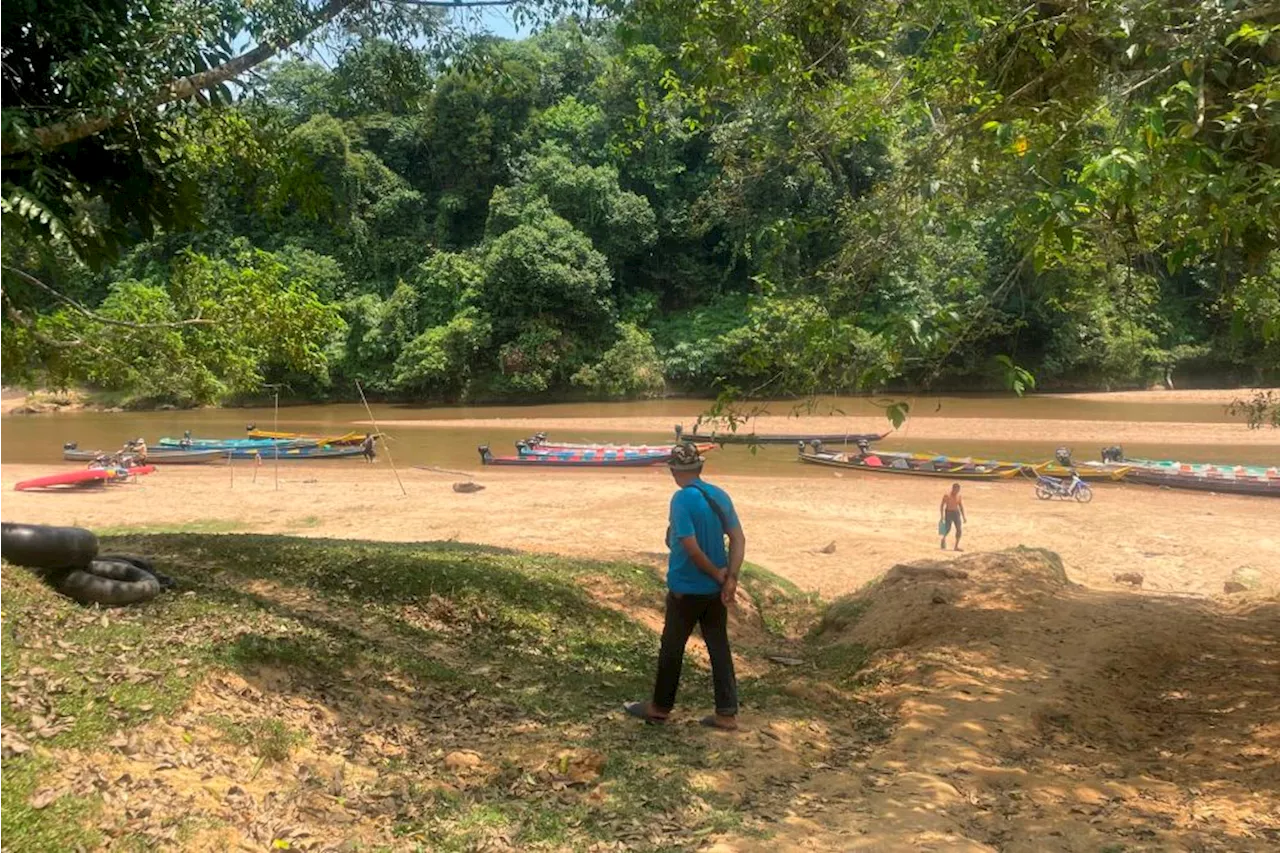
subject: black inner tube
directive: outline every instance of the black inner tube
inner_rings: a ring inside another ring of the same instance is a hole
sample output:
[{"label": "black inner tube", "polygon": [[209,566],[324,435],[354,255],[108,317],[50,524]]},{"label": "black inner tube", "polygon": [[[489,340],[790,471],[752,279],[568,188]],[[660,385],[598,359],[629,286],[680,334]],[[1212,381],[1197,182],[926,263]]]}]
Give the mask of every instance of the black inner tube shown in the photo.
[{"label": "black inner tube", "polygon": [[111,606],[118,606],[144,602],[156,597],[161,591],[160,581],[149,572],[125,560],[92,560],[86,569],[77,569],[68,573],[58,586],[60,592],[83,604],[99,604]]},{"label": "black inner tube", "polygon": [[98,539],[91,531],[77,527],[61,527],[33,524],[3,523],[0,527],[0,552],[7,561],[30,568],[52,570],[79,568],[87,565],[98,555]]},{"label": "black inner tube", "polygon": [[111,554],[99,554],[98,560],[124,561],[140,568],[154,576],[160,584],[163,589],[170,589],[176,587],[176,580],[156,569],[154,562],[151,558],[139,555],[109,553]]}]

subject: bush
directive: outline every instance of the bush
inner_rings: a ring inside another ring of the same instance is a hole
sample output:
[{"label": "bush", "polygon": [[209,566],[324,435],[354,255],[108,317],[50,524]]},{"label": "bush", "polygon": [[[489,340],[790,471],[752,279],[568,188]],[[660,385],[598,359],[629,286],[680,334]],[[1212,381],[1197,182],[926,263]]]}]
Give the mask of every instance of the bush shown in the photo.
[{"label": "bush", "polygon": [[577,371],[572,378],[574,384],[587,388],[595,395],[613,398],[660,397],[665,389],[661,362],[650,334],[631,323],[621,323],[617,325],[618,340],[595,364],[586,366]]}]

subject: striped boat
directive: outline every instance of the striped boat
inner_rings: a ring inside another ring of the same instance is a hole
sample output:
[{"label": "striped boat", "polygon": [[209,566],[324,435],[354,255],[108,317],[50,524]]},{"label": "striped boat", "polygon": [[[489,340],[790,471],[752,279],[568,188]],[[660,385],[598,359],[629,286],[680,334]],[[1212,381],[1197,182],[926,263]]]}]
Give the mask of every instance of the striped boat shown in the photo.
[{"label": "striped boat", "polygon": [[521,452],[514,456],[494,456],[486,444],[478,448],[483,465],[500,466],[549,467],[586,467],[601,468],[642,467],[663,464],[671,458],[671,448],[656,448],[651,452],[639,453],[616,449],[578,449],[546,450],[542,452]]}]

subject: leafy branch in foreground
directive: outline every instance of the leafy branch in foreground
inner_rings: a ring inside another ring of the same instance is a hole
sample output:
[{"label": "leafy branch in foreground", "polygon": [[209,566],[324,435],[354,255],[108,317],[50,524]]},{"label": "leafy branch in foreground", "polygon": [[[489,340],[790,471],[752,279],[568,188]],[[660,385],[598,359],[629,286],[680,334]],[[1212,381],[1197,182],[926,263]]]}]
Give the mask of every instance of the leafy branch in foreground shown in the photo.
[{"label": "leafy branch in foreground", "polygon": [[1230,416],[1245,416],[1249,429],[1259,429],[1266,425],[1280,429],[1280,396],[1271,391],[1257,390],[1249,398],[1236,398],[1225,409]]}]

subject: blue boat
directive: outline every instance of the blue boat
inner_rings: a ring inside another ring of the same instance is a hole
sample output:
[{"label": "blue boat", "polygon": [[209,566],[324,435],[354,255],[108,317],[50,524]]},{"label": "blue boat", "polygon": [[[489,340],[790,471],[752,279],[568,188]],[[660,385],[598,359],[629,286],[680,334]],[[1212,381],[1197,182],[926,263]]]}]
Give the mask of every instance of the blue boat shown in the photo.
[{"label": "blue boat", "polygon": [[318,442],[308,439],[235,438],[231,439],[204,439],[161,437],[158,442],[160,447],[199,450],[217,449],[222,451],[240,449],[268,449],[276,447],[286,448],[309,447],[317,446]]},{"label": "blue boat", "polygon": [[234,448],[227,451],[233,459],[260,457],[264,462],[285,461],[332,459],[360,457],[364,454],[363,448],[358,446],[309,445],[297,447]]},{"label": "blue boat", "polygon": [[201,455],[216,449],[222,458],[243,459],[259,458],[264,461],[274,461],[277,457],[280,461],[332,459],[359,457],[365,452],[361,446],[308,445],[292,446],[283,443],[269,444],[254,446],[235,446],[212,448],[206,446],[174,447],[166,446],[166,450],[178,452],[186,451],[194,455]]}]

